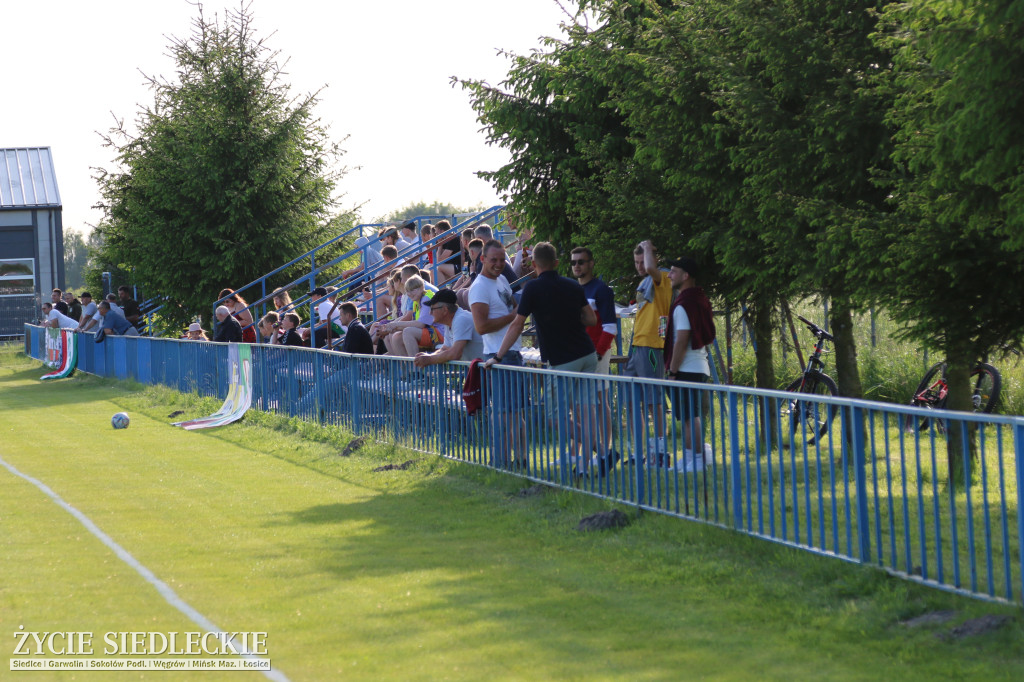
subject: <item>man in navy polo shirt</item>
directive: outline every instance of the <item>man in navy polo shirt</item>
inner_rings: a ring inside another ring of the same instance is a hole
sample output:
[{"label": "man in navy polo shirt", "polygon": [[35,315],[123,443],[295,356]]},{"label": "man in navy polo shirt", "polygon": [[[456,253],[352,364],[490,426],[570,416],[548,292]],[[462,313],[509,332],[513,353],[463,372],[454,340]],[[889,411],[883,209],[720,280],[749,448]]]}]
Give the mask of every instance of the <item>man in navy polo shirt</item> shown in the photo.
[{"label": "man in navy polo shirt", "polygon": [[[588,301],[582,287],[575,281],[557,274],[558,259],[554,245],[542,241],[534,247],[533,256],[537,277],[526,284],[516,315],[507,330],[495,357],[499,361],[522,333],[527,317],[532,315],[536,328],[538,344],[542,360],[548,362],[551,369],[569,372],[597,372],[598,360],[594,345],[585,328],[597,324],[597,316]],[[595,405],[598,386],[591,381],[571,392],[577,400],[573,411],[582,417],[583,450],[587,457],[596,444],[591,442],[596,418]],[[599,458],[605,458],[607,453],[598,452]]]},{"label": "man in navy polo shirt", "polygon": [[597,353],[584,327],[596,324],[598,319],[586,298],[582,287],[575,281],[557,274],[558,259],[554,246],[546,242],[536,244],[533,257],[538,277],[525,285],[516,316],[512,321],[496,354],[499,361],[522,333],[527,316],[533,315],[542,360],[547,361],[552,369],[577,372],[594,372],[597,368]]}]

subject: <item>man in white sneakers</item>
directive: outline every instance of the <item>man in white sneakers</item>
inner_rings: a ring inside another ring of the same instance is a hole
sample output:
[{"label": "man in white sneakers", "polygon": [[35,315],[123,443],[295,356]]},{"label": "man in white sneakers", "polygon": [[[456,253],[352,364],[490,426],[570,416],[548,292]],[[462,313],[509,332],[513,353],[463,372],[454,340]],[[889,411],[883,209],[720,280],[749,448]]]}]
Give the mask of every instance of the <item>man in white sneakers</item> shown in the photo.
[{"label": "man in white sneakers", "polygon": [[[684,257],[672,262],[668,276],[678,293],[670,308],[664,355],[668,378],[691,383],[705,383],[710,375],[707,347],[714,339],[716,332],[709,299],[697,282],[699,270],[695,260]],[[673,416],[682,420],[684,435],[684,457],[676,463],[677,472],[688,473],[703,470],[712,453],[703,441],[701,418],[703,392],[694,388],[672,389],[671,396]]]}]

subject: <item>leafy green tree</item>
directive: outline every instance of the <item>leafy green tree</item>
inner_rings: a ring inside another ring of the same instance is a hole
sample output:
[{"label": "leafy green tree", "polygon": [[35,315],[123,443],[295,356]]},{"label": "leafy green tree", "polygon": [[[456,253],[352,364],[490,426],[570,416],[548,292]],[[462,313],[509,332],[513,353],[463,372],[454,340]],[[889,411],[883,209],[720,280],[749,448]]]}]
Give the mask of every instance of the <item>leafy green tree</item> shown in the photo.
[{"label": "leafy green tree", "polygon": [[776,386],[771,351],[772,311],[780,297],[811,294],[833,298],[833,322],[841,349],[840,379],[847,395],[860,395],[850,312],[855,291],[844,256],[850,249],[850,224],[869,225],[867,217],[880,209],[886,193],[872,182],[872,168],[886,163],[888,131],[883,122],[886,104],[865,85],[865,74],[885,61],[882,50],[868,38],[875,25],[870,3],[854,0],[819,2],[788,0],[784,2],[593,0],[582,5],[597,28],[580,23],[569,27],[564,41],[548,40],[549,52],[514,58],[508,80],[498,89],[483,83],[464,83],[493,141],[511,150],[513,161],[488,175],[546,236],[587,242],[602,259],[617,258],[614,274],[629,274],[630,260],[621,258],[622,246],[650,235],[666,255],[687,252],[708,266],[704,283],[728,300],[747,302],[762,342],[758,344],[758,385]]},{"label": "leafy green tree", "polygon": [[[949,365],[949,408],[971,410],[969,372],[977,360],[1006,343],[1019,342],[1024,334],[1024,168],[1024,120],[1020,115],[1024,98],[1019,76],[1024,70],[1024,46],[1020,29],[1024,3],[1019,0],[975,0],[952,4],[931,0],[890,6],[885,16],[890,25],[880,40],[897,50],[891,85],[897,95],[891,118],[898,128],[893,199],[897,211],[886,235],[872,246],[881,257],[881,267],[869,273],[886,292],[894,318],[907,324],[906,335],[945,355]],[[950,466],[956,477],[964,474],[960,454],[961,435],[955,425],[950,434]]]},{"label": "leafy green tree", "polygon": [[410,204],[403,208],[389,214],[385,220],[387,222],[401,222],[417,216],[430,215],[437,215],[450,216],[454,214],[473,213],[481,211],[488,207],[482,205],[467,207],[458,207],[454,205],[435,201],[429,204],[421,201]]},{"label": "leafy green tree", "polygon": [[110,260],[107,256],[107,252],[104,248],[105,240],[103,233],[97,229],[93,229],[86,238],[86,243],[88,254],[87,264],[83,273],[84,281],[84,289],[93,294],[94,299],[98,302],[104,292],[103,272],[110,273],[110,285],[115,294],[117,286],[124,285],[131,286],[135,279],[132,273],[119,267],[117,263]]},{"label": "leafy green tree", "polygon": [[65,287],[72,290],[80,290],[85,281],[84,277],[89,255],[87,244],[82,234],[73,230],[66,230],[63,235],[64,247]]},{"label": "leafy green tree", "polygon": [[[707,235],[725,227],[730,196],[742,180],[729,166],[724,126],[715,127],[698,47],[656,25],[660,10],[673,2],[614,1],[596,0],[582,5],[598,28],[581,21],[566,28],[566,40],[547,39],[548,51],[515,57],[507,79],[498,88],[482,82],[462,81],[492,142],[510,150],[513,161],[496,171],[482,174],[511,196],[512,204],[542,235],[562,247],[583,243],[594,249],[604,275],[621,279],[616,288],[623,299],[631,296],[635,278],[629,246],[650,237],[667,258],[688,251],[705,265],[704,285],[724,296],[742,297],[749,289],[723,275],[717,252],[722,243]],[[774,387],[769,339],[758,345],[761,368],[769,368],[758,380]]]},{"label": "leafy green tree", "polygon": [[132,274],[132,283],[143,287],[149,295],[168,296],[167,320],[178,325],[207,310],[223,286],[237,289],[331,236],[333,191],[344,170],[334,164],[342,152],[312,111],[318,101],[316,93],[292,97],[275,53],[256,37],[247,7],[235,12],[228,11],[223,22],[208,20],[200,10],[189,39],[172,39],[169,49],[178,69],[173,80],[148,77],[155,101],[138,112],[134,136],[120,122],[104,139],[116,155],[117,168],[97,173],[104,216],[97,229],[103,240],[99,262],[112,264]]},{"label": "leafy green tree", "polygon": [[884,121],[890,103],[872,84],[872,78],[890,58],[870,37],[877,30],[875,10],[883,3],[861,0],[753,0],[726,0],[715,3],[715,21],[705,28],[703,42],[713,64],[711,96],[718,106],[717,119],[726,120],[736,138],[730,146],[730,162],[744,177],[732,214],[732,233],[741,232],[740,244],[758,243],[761,258],[723,257],[737,276],[748,272],[757,289],[773,288],[785,297],[814,295],[831,298],[831,321],[836,340],[836,361],[841,394],[854,397],[862,396],[852,326],[852,313],[863,280],[850,255],[859,249],[853,225],[870,230],[872,215],[877,222],[883,218],[887,188],[875,182],[875,174],[889,165],[891,131]]}]

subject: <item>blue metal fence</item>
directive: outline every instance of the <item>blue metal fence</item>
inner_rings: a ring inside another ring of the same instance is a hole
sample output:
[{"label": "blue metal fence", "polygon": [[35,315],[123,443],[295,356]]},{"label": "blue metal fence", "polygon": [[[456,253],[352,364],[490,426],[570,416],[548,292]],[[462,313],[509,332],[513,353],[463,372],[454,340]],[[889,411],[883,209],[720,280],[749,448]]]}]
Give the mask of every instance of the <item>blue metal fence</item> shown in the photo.
[{"label": "blue metal fence", "polygon": [[[421,451],[514,472],[530,480],[572,488],[642,508],[707,522],[829,556],[870,565],[941,588],[1019,603],[1024,602],[1021,548],[1024,543],[1024,512],[1018,500],[1024,474],[1024,418],[931,411],[920,408],[807,395],[746,388],[564,373],[528,368],[494,368],[483,375],[487,408],[468,416],[461,394],[469,365],[454,362],[418,370],[406,359],[261,345],[253,347],[255,408],[345,427]],[[227,389],[227,345],[166,339],[112,337],[97,345],[88,333],[80,339],[79,368],[90,373],[165,385],[210,396],[224,396]],[[26,352],[39,359],[45,355],[44,336],[39,327],[26,326]],[[968,485],[950,484],[951,467],[964,470]],[[622,455],[622,461],[602,473],[610,450]],[[708,444],[704,459],[687,459],[687,450],[701,451]]]}]

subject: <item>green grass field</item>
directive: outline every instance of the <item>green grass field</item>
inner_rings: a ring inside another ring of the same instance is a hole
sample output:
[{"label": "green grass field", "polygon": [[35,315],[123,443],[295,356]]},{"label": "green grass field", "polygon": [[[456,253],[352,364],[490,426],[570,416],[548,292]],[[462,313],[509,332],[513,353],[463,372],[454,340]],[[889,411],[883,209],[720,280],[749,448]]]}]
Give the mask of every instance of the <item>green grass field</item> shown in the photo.
[{"label": "green grass field", "polygon": [[[611,679],[634,680],[745,679],[1024,679],[1024,619],[1019,608],[974,601],[900,580],[881,572],[818,557],[708,526],[626,510],[634,522],[622,530],[584,534],[573,530],[581,516],[610,507],[600,500],[565,491],[526,497],[514,495],[528,484],[512,477],[376,443],[345,459],[337,456],[349,434],[251,411],[243,423],[207,432],[186,432],[169,425],[172,410],[191,418],[214,412],[218,401],[82,376],[58,382],[39,382],[40,364],[7,350],[0,353],[0,459],[42,482],[85,515],[204,616],[228,631],[266,631],[269,659],[289,680],[388,679]],[[198,628],[71,516],[33,485],[0,467],[0,631],[9,632],[0,669],[4,678],[22,679],[8,668],[19,626],[31,631],[194,631]],[[959,639],[949,635],[954,625],[988,614],[1012,616],[1010,622],[994,632]],[[915,629],[900,623],[923,613],[956,610],[953,621]],[[25,679],[104,679],[97,672],[23,672]],[[256,679],[257,673],[178,672],[171,679]],[[109,416],[124,409],[133,417],[128,431],[111,430]],[[381,463],[415,461],[406,471],[373,472]]]}]

